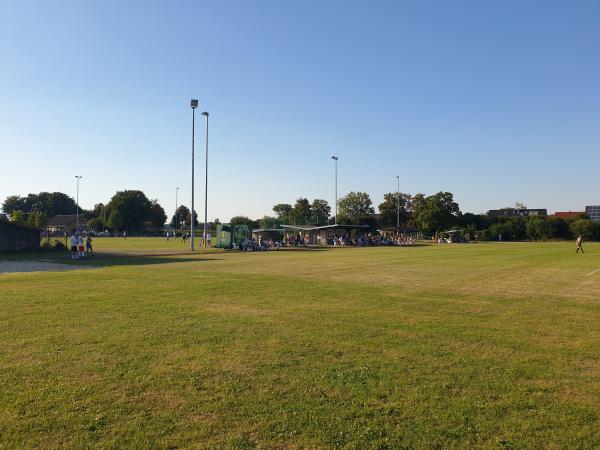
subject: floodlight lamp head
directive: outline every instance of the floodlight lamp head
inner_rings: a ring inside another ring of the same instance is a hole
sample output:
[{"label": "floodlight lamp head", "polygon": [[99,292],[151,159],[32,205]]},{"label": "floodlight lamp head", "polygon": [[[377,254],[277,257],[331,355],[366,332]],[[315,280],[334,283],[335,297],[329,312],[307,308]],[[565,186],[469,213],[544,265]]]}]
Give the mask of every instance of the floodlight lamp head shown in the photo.
[{"label": "floodlight lamp head", "polygon": [[330,158],[337,161],[338,159],[338,157],[337,156],[333,156]]},{"label": "floodlight lamp head", "polygon": [[200,114],[207,117],[209,116],[209,113],[205,111]]},{"label": "floodlight lamp head", "polygon": [[196,99],[191,99],[190,107],[193,109],[197,108],[198,106],[198,100]]}]

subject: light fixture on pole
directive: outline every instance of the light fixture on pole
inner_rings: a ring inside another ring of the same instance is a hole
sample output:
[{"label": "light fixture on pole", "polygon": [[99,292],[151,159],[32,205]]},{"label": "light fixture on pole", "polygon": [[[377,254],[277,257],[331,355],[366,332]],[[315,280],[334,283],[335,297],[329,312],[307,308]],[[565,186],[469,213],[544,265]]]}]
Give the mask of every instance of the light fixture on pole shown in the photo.
[{"label": "light fixture on pole", "polygon": [[205,111],[200,114],[206,117],[206,123],[205,146],[205,198],[204,207],[205,205],[204,214],[203,241],[203,247],[206,248],[207,232],[207,199],[208,177],[208,143],[209,121],[209,113]]},{"label": "light fixture on pole", "polygon": [[399,228],[400,222],[400,202],[399,183],[399,176],[396,176],[397,180],[397,223],[397,228]]},{"label": "light fixture on pole", "polygon": [[77,184],[76,203],[76,218],[75,231],[77,234],[79,227],[79,219],[78,221],[79,215],[79,206],[78,202],[79,194],[79,187],[80,179],[84,177],[78,175],[74,177],[77,179]]},{"label": "light fixture on pole", "polygon": [[192,180],[191,203],[191,225],[190,229],[191,233],[190,250],[193,251],[194,249],[194,216],[195,212],[194,205],[194,158],[195,136],[195,110],[198,106],[198,100],[194,99],[191,99],[190,108],[191,106],[193,114],[192,127]]},{"label": "light fixture on pole", "polygon": [[176,187],[176,202],[175,206],[174,223],[175,233],[176,233],[178,226],[178,192],[180,188],[178,187]]},{"label": "light fixture on pole", "polygon": [[334,155],[330,158],[334,160],[335,170],[335,211],[334,224],[337,225],[337,218],[338,212],[337,214],[338,204],[337,196],[338,198],[337,191],[337,162],[339,158],[338,157]]}]

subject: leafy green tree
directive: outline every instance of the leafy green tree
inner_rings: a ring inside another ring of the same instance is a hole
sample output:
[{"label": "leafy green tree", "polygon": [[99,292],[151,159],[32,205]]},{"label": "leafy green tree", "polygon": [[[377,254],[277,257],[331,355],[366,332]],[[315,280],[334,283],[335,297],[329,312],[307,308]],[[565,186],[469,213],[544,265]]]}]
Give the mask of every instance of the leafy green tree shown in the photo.
[{"label": "leafy green tree", "polygon": [[114,231],[112,232],[117,232],[122,229],[123,229],[124,222],[122,217],[121,214],[118,209],[112,209],[108,219],[108,227],[112,229]]},{"label": "leafy green tree", "polygon": [[94,217],[87,222],[88,229],[96,232],[103,231],[103,226],[102,219],[98,217]]},{"label": "leafy green tree", "polygon": [[425,199],[425,195],[421,193],[417,193],[412,197],[411,202],[412,215],[411,215],[409,223],[414,226],[417,226],[417,219],[425,207],[426,203]]},{"label": "leafy green tree", "polygon": [[42,228],[46,226],[48,220],[46,214],[41,211],[34,211],[30,213],[29,214],[27,220],[27,224],[40,228]]},{"label": "leafy green tree", "polygon": [[458,219],[460,212],[458,204],[454,201],[452,193],[446,192],[437,192],[439,193],[423,198],[423,205],[419,205],[419,210],[415,218],[416,223],[421,231],[431,233],[441,231],[450,227],[458,223]]},{"label": "leafy green tree", "polygon": [[292,220],[295,225],[301,225],[309,223],[311,219],[311,206],[309,201],[305,198],[298,198],[295,203],[290,214]]},{"label": "leafy green tree", "polygon": [[546,219],[550,225],[551,229],[551,237],[555,238],[570,239],[572,236],[571,232],[569,228],[569,223],[561,217],[548,217]]},{"label": "leafy green tree", "polygon": [[246,225],[251,226],[253,225],[253,221],[249,218],[245,216],[235,216],[230,219],[230,225]]},{"label": "leafy green tree", "polygon": [[264,216],[263,218],[259,220],[258,226],[262,229],[275,228],[279,226],[280,222],[278,218],[269,216]]},{"label": "leafy green tree", "polygon": [[9,217],[13,211],[20,211],[23,213],[26,209],[26,199],[17,195],[12,195],[7,197],[2,204],[2,209]]},{"label": "leafy green tree", "polygon": [[549,221],[544,218],[540,217],[530,217],[527,221],[526,228],[528,236],[536,241],[541,240],[546,240],[552,236],[552,227]]},{"label": "leafy green tree", "polygon": [[14,210],[12,211],[11,211],[9,216],[12,223],[19,224],[25,224],[26,222],[24,213],[20,210]]},{"label": "leafy green tree", "polygon": [[33,200],[39,210],[43,212],[49,217],[53,217],[60,214],[74,214],[76,207],[76,203],[74,199],[67,195],[61,192],[40,192]]},{"label": "leafy green tree", "polygon": [[320,199],[314,199],[310,208],[312,218],[311,222],[315,225],[319,226],[323,225],[327,225],[330,216],[331,208],[326,200]]},{"label": "leafy green tree", "polygon": [[[179,229],[184,228],[189,228],[191,224],[191,214],[189,209],[184,205],[180,205],[173,216],[170,223],[171,227]],[[194,211],[194,225],[196,228],[199,224],[197,218],[198,216],[196,211]]]},{"label": "leafy green tree", "polygon": [[459,215],[459,226],[464,227],[469,227],[477,231],[487,229],[491,224],[489,218],[485,215],[481,214],[466,213]]},{"label": "leafy green tree", "polygon": [[397,226],[398,206],[400,211],[400,225],[405,224],[409,222],[411,218],[411,207],[412,199],[409,194],[392,192],[384,194],[384,201],[378,205],[379,215],[379,224],[384,227]]},{"label": "leafy green tree", "polygon": [[39,194],[30,193],[26,197],[22,197],[15,195],[7,197],[2,204],[2,208],[5,213],[9,214],[13,211],[20,210],[26,215],[33,211],[41,211],[48,217],[53,217],[59,214],[73,214],[77,208],[74,199],[63,193],[59,192],[40,192]]},{"label": "leafy green tree", "polygon": [[155,199],[151,201],[151,216],[150,221],[152,229],[158,230],[163,228],[166,221],[167,217],[163,208],[158,202],[159,201]]},{"label": "leafy green tree", "polygon": [[144,231],[148,222],[151,222],[153,217],[153,208],[152,203],[141,190],[126,190],[124,191],[118,191],[112,198],[108,205],[111,212],[118,211],[122,220],[122,229],[129,231]]},{"label": "leafy green tree", "polygon": [[512,240],[514,241],[528,238],[525,219],[521,217],[516,217],[500,221],[491,225],[488,229],[488,235],[491,240],[498,240],[500,235],[502,236],[502,240]]},{"label": "leafy green tree", "polygon": [[279,220],[283,223],[291,223],[291,214],[293,207],[289,204],[282,203],[276,204],[273,208],[273,210]]},{"label": "leafy green tree", "polygon": [[373,223],[375,211],[372,205],[372,202],[368,194],[364,192],[350,192],[350,193],[338,200],[338,214],[340,223],[361,224]]},{"label": "leafy green tree", "polygon": [[574,237],[581,236],[585,240],[590,240],[594,238],[596,233],[596,229],[595,225],[593,221],[589,219],[577,219],[570,224],[570,229]]}]

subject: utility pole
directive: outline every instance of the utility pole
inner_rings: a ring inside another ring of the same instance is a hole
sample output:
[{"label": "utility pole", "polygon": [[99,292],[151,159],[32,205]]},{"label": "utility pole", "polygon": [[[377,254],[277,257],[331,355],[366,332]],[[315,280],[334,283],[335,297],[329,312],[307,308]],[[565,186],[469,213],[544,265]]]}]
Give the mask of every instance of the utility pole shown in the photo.
[{"label": "utility pole", "polygon": [[206,248],[207,230],[207,200],[208,178],[208,143],[209,121],[209,113],[205,111],[200,114],[206,117],[206,124],[205,147],[205,203],[204,216],[203,239],[203,247]]},{"label": "utility pole", "polygon": [[175,233],[176,233],[178,226],[178,195],[179,187],[176,187],[176,197],[175,212],[174,216],[175,220],[174,223]]},{"label": "utility pole", "polygon": [[399,183],[399,176],[396,176],[397,180],[397,223],[397,228],[399,228],[400,222],[400,202]]},{"label": "utility pole", "polygon": [[191,206],[191,228],[190,226],[191,233],[190,250],[194,252],[194,217],[195,213],[194,204],[194,169],[195,135],[195,110],[198,106],[198,100],[192,98],[190,105],[192,109],[193,114],[192,127],[192,183]]},{"label": "utility pole", "polygon": [[338,204],[337,183],[337,162],[339,158],[336,156],[331,156],[331,159],[333,159],[335,168],[334,170],[335,172],[335,211],[334,224],[337,225],[338,208]]},{"label": "utility pole", "polygon": [[77,179],[77,184],[76,203],[76,220],[75,231],[77,234],[79,227],[79,219],[78,221],[79,215],[79,201],[78,203],[79,195],[79,187],[80,179],[84,177],[78,175],[74,177]]}]

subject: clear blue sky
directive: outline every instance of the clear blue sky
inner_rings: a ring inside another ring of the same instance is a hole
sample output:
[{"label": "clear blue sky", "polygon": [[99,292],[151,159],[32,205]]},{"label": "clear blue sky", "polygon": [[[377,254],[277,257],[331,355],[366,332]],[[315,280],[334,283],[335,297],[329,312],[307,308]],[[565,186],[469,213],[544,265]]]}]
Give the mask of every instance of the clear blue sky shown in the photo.
[{"label": "clear blue sky", "polygon": [[[170,216],[174,208],[176,185],[181,187],[179,202],[190,203],[191,97],[210,113],[209,219],[227,220],[236,213],[261,218],[277,202],[292,202],[298,197],[334,199],[332,153],[339,156],[339,195],[355,190],[367,191],[377,205],[385,192],[393,191],[399,174],[402,192],[430,194],[442,190],[453,192],[463,211],[481,212],[522,202],[531,207],[574,211],[600,202],[600,4],[596,1],[238,1],[50,1],[5,0],[0,3],[0,196],[43,191],[62,191],[75,195],[75,174],[83,175],[80,198],[83,208],[108,200],[117,190],[140,189],[160,201]],[[197,210],[203,210],[203,118],[197,117]]]}]

